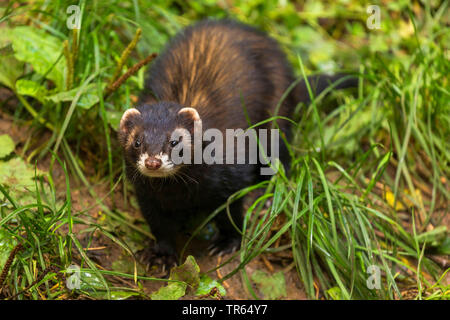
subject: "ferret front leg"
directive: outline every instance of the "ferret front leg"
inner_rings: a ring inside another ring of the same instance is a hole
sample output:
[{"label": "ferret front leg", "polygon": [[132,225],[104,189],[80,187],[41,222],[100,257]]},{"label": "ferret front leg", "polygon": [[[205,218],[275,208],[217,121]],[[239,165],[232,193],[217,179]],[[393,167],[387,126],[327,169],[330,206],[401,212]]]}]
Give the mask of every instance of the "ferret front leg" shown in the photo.
[{"label": "ferret front leg", "polygon": [[[241,242],[242,236],[240,232],[238,232],[231,222],[227,213],[225,209],[224,211],[219,213],[215,220],[218,228],[219,232],[218,236],[213,243],[209,248],[209,255],[217,254],[221,255],[231,253],[235,251],[240,249]],[[243,216],[242,212],[243,208],[243,204],[242,199],[233,202],[230,206],[230,213],[234,223],[238,229],[242,231]]]},{"label": "ferret front leg", "polygon": [[169,268],[176,264],[178,259],[175,247],[175,238],[178,231],[173,215],[160,209],[147,197],[138,195],[138,201],[143,215],[150,227],[152,233],[156,239],[156,243],[151,247],[145,250],[144,256],[143,260],[150,265],[159,265],[169,267]]}]

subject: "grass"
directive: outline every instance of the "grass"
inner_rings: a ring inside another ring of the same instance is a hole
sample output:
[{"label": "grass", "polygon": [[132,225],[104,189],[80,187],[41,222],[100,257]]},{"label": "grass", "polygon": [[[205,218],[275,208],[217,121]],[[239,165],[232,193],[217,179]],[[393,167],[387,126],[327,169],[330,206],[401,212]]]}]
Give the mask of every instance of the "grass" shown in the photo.
[{"label": "grass", "polygon": [[[282,4],[277,1],[234,1],[231,7],[224,2],[132,1],[80,1],[82,27],[80,33],[67,29],[65,10],[70,3],[61,0],[53,3],[10,1],[0,12],[1,29],[0,48],[6,53],[10,42],[16,53],[0,56],[0,82],[17,100],[12,108],[9,101],[0,102],[2,114],[11,116],[16,123],[30,127],[35,132],[12,153],[1,160],[6,166],[12,158],[24,157],[32,166],[50,159],[49,171],[32,170],[37,177],[25,192],[18,192],[11,181],[0,181],[0,261],[8,265],[8,256],[20,242],[4,280],[0,297],[22,299],[109,298],[151,298],[143,283],[168,280],[145,276],[133,258],[138,244],[151,235],[146,226],[126,212],[135,211],[133,192],[123,178],[123,164],[115,134],[121,114],[135,102],[144,80],[144,69],[140,69],[113,93],[105,95],[105,88],[133,65],[154,52],[159,52],[169,38],[185,25],[205,17],[234,17],[266,30],[282,44],[299,78],[330,69],[360,70],[360,86],[357,92],[339,92],[313,97],[310,105],[297,105],[295,137],[290,146],[292,153],[291,174],[287,177],[282,169],[271,180],[238,192],[229,201],[259,190],[260,194],[245,211],[242,249],[233,256],[240,261],[221,281],[240,273],[243,286],[249,297],[260,297],[245,266],[257,257],[284,254],[290,255],[289,268],[295,269],[309,298],[346,299],[448,299],[449,293],[445,280],[449,268],[437,262],[449,256],[449,238],[445,218],[448,208],[450,101],[448,87],[450,64],[448,58],[448,3],[380,3],[382,13],[381,30],[366,30],[366,4],[353,2],[328,4],[315,1]],[[91,246],[101,236],[120,249],[130,266],[120,269],[116,263],[107,269],[92,258]],[[82,289],[72,291],[67,289],[64,279],[71,276],[67,269],[75,262],[82,268]],[[74,209],[73,185],[84,187],[93,202],[83,210]],[[373,270],[373,265],[381,271],[381,286],[377,289],[368,288],[367,281]],[[126,50],[139,28],[143,31],[131,55]],[[217,213],[217,209],[196,229],[198,233]],[[59,169],[64,178],[55,181],[52,174]],[[100,218],[89,213],[95,206],[101,213]],[[108,185],[106,194],[97,192],[100,185]],[[335,106],[332,111],[324,112],[330,104]],[[36,49],[32,55],[26,50]]]}]

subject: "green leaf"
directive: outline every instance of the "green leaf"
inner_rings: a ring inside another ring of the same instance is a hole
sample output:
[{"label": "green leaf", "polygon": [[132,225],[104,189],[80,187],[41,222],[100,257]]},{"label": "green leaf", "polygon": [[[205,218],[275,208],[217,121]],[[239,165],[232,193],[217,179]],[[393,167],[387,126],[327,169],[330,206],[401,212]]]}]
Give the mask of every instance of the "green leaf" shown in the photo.
[{"label": "green leaf", "polygon": [[200,269],[193,256],[188,256],[184,264],[171,269],[169,280],[173,280],[184,281],[182,282],[171,282],[166,286],[161,288],[155,292],[150,295],[153,300],[177,300],[185,295],[188,284],[193,287],[197,287],[199,285],[200,279],[199,273]]},{"label": "green leaf", "polygon": [[64,82],[64,72],[66,65],[65,57],[61,56],[63,49],[63,45],[61,40],[36,27],[25,26],[21,26],[13,29],[9,30],[10,39],[12,43],[16,59],[31,64],[36,72],[41,75],[45,75],[48,79],[52,80],[59,89],[63,88]]},{"label": "green leaf", "polygon": [[94,273],[88,272],[80,272],[80,289],[83,290],[105,290],[105,288],[104,284],[100,278]]},{"label": "green leaf", "polygon": [[151,294],[150,296],[152,300],[177,300],[183,296],[185,295],[185,293],[187,286],[185,283],[171,282],[166,286],[161,288],[157,291]]},{"label": "green leaf", "polygon": [[0,161],[0,183],[4,184],[7,186],[16,188],[21,187],[34,187],[34,169],[23,161],[21,158],[16,157],[6,162]]},{"label": "green leaf", "polygon": [[170,276],[170,280],[177,280],[185,282],[193,287],[197,287],[200,281],[199,272],[200,274],[200,269],[193,256],[188,256],[184,264],[175,267],[171,269]]},{"label": "green leaf", "polygon": [[[35,193],[34,195],[35,185],[34,181],[35,173],[35,169],[26,163],[20,158],[16,157],[6,161],[0,161],[0,184],[5,185],[12,197],[17,200],[18,203],[22,205],[28,204],[35,201]],[[41,174],[39,170],[37,174]]]},{"label": "green leaf", "polygon": [[[98,93],[96,84],[88,84],[85,88],[78,101],[77,106],[85,109],[89,109],[94,105],[99,102],[99,98],[97,93]],[[45,97],[45,99],[56,103],[64,101],[72,101],[75,97],[81,86],[68,91],[60,92],[56,94],[49,96]]]},{"label": "green leaf", "polygon": [[139,296],[139,293],[135,292],[127,291],[111,291],[111,299],[114,300],[124,300],[129,298],[133,296]]},{"label": "green leaf", "polygon": [[263,271],[257,270],[252,274],[252,280],[257,284],[265,299],[273,300],[288,296],[287,295],[286,291],[285,278],[283,272],[281,271],[272,275],[270,275]]},{"label": "green leaf", "polygon": [[36,82],[34,81],[23,79],[19,79],[16,83],[16,89],[17,93],[22,94],[20,95],[30,96],[36,99],[42,103],[44,102],[44,98],[48,93],[47,89]]},{"label": "green leaf", "polygon": [[14,57],[14,53],[10,39],[9,34],[10,29],[4,28],[2,30],[2,35],[0,38],[0,83],[14,90],[15,81],[21,76],[23,72],[24,63],[18,60]]},{"label": "green leaf", "polygon": [[[214,287],[217,288],[221,296],[225,296],[226,295],[226,291],[224,287],[217,281],[212,279],[209,276],[205,275],[201,275],[199,285],[195,294],[197,296],[201,296],[209,294]],[[211,296],[215,298],[215,295]]]},{"label": "green leaf", "polygon": [[16,59],[12,56],[0,56],[0,83],[14,90],[15,86],[16,80],[22,75],[24,63]]},{"label": "green leaf", "polygon": [[1,135],[0,136],[0,159],[5,157],[15,150],[15,144],[14,142],[9,135],[5,134]]},{"label": "green leaf", "polygon": [[344,297],[340,288],[338,287],[333,287],[326,291],[330,296],[333,300],[344,300]]}]

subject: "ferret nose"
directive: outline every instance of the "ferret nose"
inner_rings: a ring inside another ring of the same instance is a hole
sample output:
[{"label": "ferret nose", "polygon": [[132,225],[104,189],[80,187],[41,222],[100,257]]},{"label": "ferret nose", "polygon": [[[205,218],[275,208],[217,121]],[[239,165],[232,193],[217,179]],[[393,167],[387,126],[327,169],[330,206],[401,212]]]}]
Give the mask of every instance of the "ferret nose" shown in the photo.
[{"label": "ferret nose", "polygon": [[152,157],[148,157],[145,161],[145,167],[150,170],[155,170],[161,167],[162,161],[159,159]]}]

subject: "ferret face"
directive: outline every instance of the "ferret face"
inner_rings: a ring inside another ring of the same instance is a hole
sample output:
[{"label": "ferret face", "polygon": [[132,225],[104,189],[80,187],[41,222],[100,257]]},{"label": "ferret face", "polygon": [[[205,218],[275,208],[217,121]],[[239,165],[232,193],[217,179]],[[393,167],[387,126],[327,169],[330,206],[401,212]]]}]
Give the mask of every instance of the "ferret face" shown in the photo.
[{"label": "ferret face", "polygon": [[154,178],[161,178],[174,175],[184,165],[172,160],[172,156],[176,155],[183,156],[182,152],[188,148],[190,151],[192,142],[191,136],[195,120],[200,121],[200,119],[196,110],[191,108],[183,108],[175,104],[162,102],[152,105],[145,105],[141,107],[129,109],[123,114],[120,124],[119,139],[123,148],[126,159],[143,175]]}]

